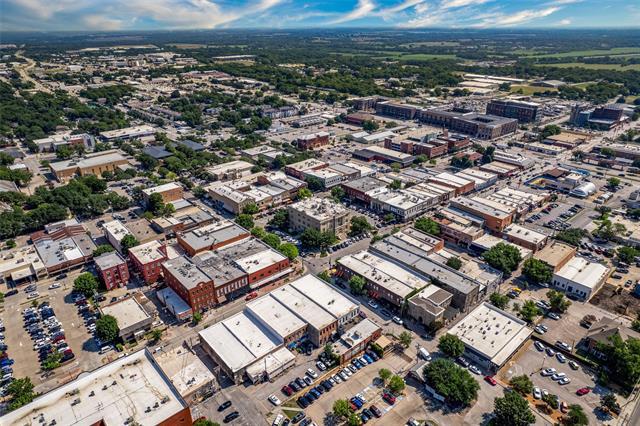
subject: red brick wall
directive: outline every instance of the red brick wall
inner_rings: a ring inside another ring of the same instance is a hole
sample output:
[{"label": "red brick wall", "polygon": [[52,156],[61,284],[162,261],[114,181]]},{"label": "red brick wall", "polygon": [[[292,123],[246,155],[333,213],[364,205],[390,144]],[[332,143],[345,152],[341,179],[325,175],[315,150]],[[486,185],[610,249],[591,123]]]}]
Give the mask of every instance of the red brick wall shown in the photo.
[{"label": "red brick wall", "polygon": [[257,271],[249,275],[248,280],[249,285],[254,282],[263,280],[288,268],[289,266],[289,261],[290,260],[286,259],[282,261]]}]

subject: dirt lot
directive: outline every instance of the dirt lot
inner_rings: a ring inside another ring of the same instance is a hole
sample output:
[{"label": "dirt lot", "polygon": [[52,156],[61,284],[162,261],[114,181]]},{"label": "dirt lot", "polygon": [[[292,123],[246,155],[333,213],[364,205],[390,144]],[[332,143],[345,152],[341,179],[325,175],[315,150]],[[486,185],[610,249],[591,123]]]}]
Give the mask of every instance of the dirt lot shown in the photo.
[{"label": "dirt lot", "polygon": [[628,289],[606,283],[598,293],[591,298],[590,303],[612,313],[620,315],[625,315],[634,318],[640,313],[640,298],[635,297]]}]

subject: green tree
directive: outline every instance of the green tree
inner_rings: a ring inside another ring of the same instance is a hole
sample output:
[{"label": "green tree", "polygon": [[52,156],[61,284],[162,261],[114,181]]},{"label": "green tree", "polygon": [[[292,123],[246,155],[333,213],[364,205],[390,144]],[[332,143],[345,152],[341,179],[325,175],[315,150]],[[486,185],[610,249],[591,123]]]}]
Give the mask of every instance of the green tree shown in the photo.
[{"label": "green tree", "polygon": [[[312,191],[322,191],[325,189],[324,184],[322,180],[314,176],[307,176],[305,180],[308,186],[308,190],[310,194],[311,192]],[[298,195],[300,196],[300,191],[304,191],[304,188],[299,191]],[[304,197],[307,198],[309,197]]]},{"label": "green tree", "polygon": [[551,310],[560,313],[564,313],[568,308],[571,304],[571,301],[567,300],[564,294],[561,292],[553,290],[549,290],[546,294],[549,301],[550,307],[551,305]]},{"label": "green tree", "polygon": [[586,235],[586,231],[582,229],[576,228],[571,228],[559,232],[555,235],[555,239],[577,247],[579,244],[582,238]]},{"label": "green tree", "polygon": [[349,236],[351,237],[360,235],[374,228],[371,225],[364,216],[352,216],[350,223],[350,227]]},{"label": "green tree", "polygon": [[256,203],[249,203],[243,208],[242,213],[252,215],[258,213],[259,209]]},{"label": "green tree", "polygon": [[216,422],[214,422],[208,419],[200,418],[193,423],[193,426],[220,426],[220,424]]},{"label": "green tree", "polygon": [[608,393],[601,396],[600,403],[601,408],[617,414],[620,412],[620,405],[617,401],[617,399],[614,393]]},{"label": "green tree", "polygon": [[336,417],[341,418],[347,418],[352,412],[349,402],[345,399],[339,399],[334,402],[333,407],[333,413]]},{"label": "green tree", "polygon": [[456,270],[459,270],[462,266],[462,261],[457,257],[451,257],[447,260],[446,265]]},{"label": "green tree", "polygon": [[362,124],[364,130],[368,132],[374,131],[378,129],[379,128],[378,123],[372,120],[365,120]]},{"label": "green tree", "polygon": [[270,221],[268,222],[269,226],[282,230],[286,230],[288,227],[288,213],[287,209],[278,209],[274,214]]},{"label": "green tree", "polygon": [[417,229],[423,232],[436,236],[440,235],[440,227],[438,223],[432,219],[424,216],[417,219],[414,226]]},{"label": "green tree", "polygon": [[37,396],[33,391],[34,387],[29,377],[24,378],[14,379],[7,387],[7,394],[10,399],[8,410],[12,411],[29,403]]},{"label": "green tree", "polygon": [[378,371],[378,375],[385,385],[386,385],[387,381],[391,378],[392,374],[392,373],[389,369],[383,368]]},{"label": "green tree", "polygon": [[439,350],[450,357],[455,358],[459,357],[463,354],[465,349],[464,344],[457,336],[450,334],[446,334],[440,337],[438,345]]},{"label": "green tree", "polygon": [[401,189],[402,185],[401,181],[396,179],[394,179],[387,187],[393,190],[397,190]]},{"label": "green tree", "polygon": [[542,141],[543,140],[549,137],[549,136],[561,134],[562,130],[559,126],[555,125],[546,125],[540,133],[540,137]]},{"label": "green tree", "polygon": [[7,248],[12,249],[16,247],[17,245],[15,241],[15,240],[10,239],[12,240],[7,240],[6,243]]},{"label": "green tree", "polygon": [[344,190],[341,186],[336,186],[332,188],[331,193],[332,198],[337,202],[341,201],[345,198],[346,194]]},{"label": "green tree", "polygon": [[526,426],[535,423],[535,417],[531,411],[528,402],[519,394],[515,392],[506,392],[503,397],[496,397],[494,400],[494,411],[493,424],[496,426]]},{"label": "green tree", "polygon": [[328,283],[331,283],[331,278],[329,272],[325,270],[326,271],[323,271],[318,274],[317,273],[318,278],[319,278]]},{"label": "green tree", "polygon": [[409,347],[413,339],[411,333],[407,332],[408,331],[404,331],[400,333],[399,337],[399,341],[401,345],[407,348]]},{"label": "green tree", "polygon": [[118,325],[116,318],[110,315],[105,315],[96,320],[96,333],[99,338],[103,341],[108,342],[115,340],[118,336],[120,331]]},{"label": "green tree", "polygon": [[349,280],[349,285],[352,293],[357,295],[364,294],[365,290],[366,282],[363,278],[357,275],[353,275]]},{"label": "green tree", "polygon": [[311,248],[319,249],[323,250],[335,243],[336,239],[335,235],[331,232],[327,231],[323,232],[317,230],[313,228],[306,228],[300,236],[300,240],[303,246]]},{"label": "green tree", "polygon": [[99,256],[102,254],[112,252],[116,250],[109,244],[104,244],[97,246],[97,247],[93,252],[93,256],[94,258]]},{"label": "green tree", "polygon": [[123,253],[128,254],[129,249],[138,245],[139,245],[139,241],[131,234],[128,234],[124,236],[120,242],[120,245]]},{"label": "green tree", "polygon": [[383,220],[385,223],[389,223],[395,220],[395,215],[392,213],[388,213],[383,216]]},{"label": "green tree", "polygon": [[464,155],[462,156],[455,156],[451,158],[450,163],[451,166],[456,168],[463,169],[473,167],[474,163],[473,162],[468,155]]},{"label": "green tree", "polygon": [[612,177],[607,180],[607,185],[611,188],[616,188],[621,185],[621,181],[619,178],[615,177]]},{"label": "green tree", "polygon": [[267,233],[262,239],[263,243],[264,242],[271,247],[275,249],[276,249],[280,246],[281,242],[280,238],[276,235],[272,233]]},{"label": "green tree", "polygon": [[630,264],[634,262],[636,256],[640,256],[640,250],[636,249],[633,247],[626,246],[622,246],[617,248],[617,257],[620,261],[625,263]]},{"label": "green tree", "polygon": [[402,377],[401,377],[397,375],[393,375],[389,380],[387,387],[389,390],[395,394],[398,394],[402,392],[405,388],[405,383]]},{"label": "green tree", "polygon": [[535,284],[546,283],[550,281],[553,275],[552,270],[549,265],[542,261],[538,259],[533,258],[529,258],[524,262],[522,270],[523,275],[527,278],[528,281]]},{"label": "green tree", "polygon": [[297,198],[301,200],[312,197],[314,195],[313,194],[310,189],[306,188],[302,188],[298,191],[297,196]]},{"label": "green tree", "polygon": [[237,224],[246,229],[252,229],[254,226],[254,222],[252,216],[248,214],[240,214],[236,217],[235,221]]},{"label": "green tree", "polygon": [[628,338],[625,342],[618,334],[614,334],[609,339],[608,344],[598,344],[597,349],[605,355],[607,368],[609,373],[609,378],[626,389],[631,390],[637,381],[640,380],[640,339]]},{"label": "green tree", "polygon": [[87,297],[91,297],[97,291],[99,283],[95,276],[88,272],[86,272],[79,275],[74,281],[73,290],[81,293]]},{"label": "green tree", "polygon": [[158,329],[153,329],[150,334],[151,334],[151,339],[153,342],[157,342],[161,340],[162,336],[162,330]]},{"label": "green tree", "polygon": [[362,421],[360,417],[355,413],[351,413],[347,419],[346,425],[349,426],[358,426],[362,425]]},{"label": "green tree", "polygon": [[480,387],[478,383],[467,370],[459,367],[449,359],[441,358],[433,361],[424,368],[424,374],[427,384],[433,388],[436,392],[444,397],[446,402],[452,404],[461,404],[466,406],[476,399]]},{"label": "green tree", "polygon": [[46,371],[50,371],[60,366],[60,362],[62,358],[62,354],[56,351],[55,351],[51,353],[47,356],[47,358],[43,361],[42,365],[42,369]]},{"label": "green tree", "polygon": [[295,260],[299,255],[299,252],[297,246],[291,243],[283,243],[279,245],[278,250],[279,251],[283,254],[291,261]]},{"label": "green tree", "polygon": [[194,325],[197,325],[202,319],[202,314],[199,312],[194,312],[192,317],[192,321]]},{"label": "green tree", "polygon": [[519,376],[515,376],[511,378],[510,383],[511,386],[515,391],[524,396],[531,394],[533,390],[533,384],[528,375],[521,375]]},{"label": "green tree", "polygon": [[496,292],[491,294],[489,299],[491,304],[492,304],[498,308],[504,310],[508,305],[509,301],[509,297]]},{"label": "green tree", "polygon": [[576,404],[569,405],[569,410],[566,416],[564,423],[568,426],[585,426],[589,424],[588,418],[586,414],[580,405]]},{"label": "green tree", "polygon": [[514,246],[503,243],[498,243],[490,249],[486,251],[483,255],[484,260],[491,266],[507,274],[508,274],[516,270],[521,260],[521,254]]},{"label": "green tree", "polygon": [[262,239],[267,235],[267,233],[264,229],[264,228],[257,226],[256,226],[251,229],[251,233],[255,238]]},{"label": "green tree", "polygon": [[523,304],[519,311],[519,314],[522,319],[529,323],[531,323],[536,316],[542,315],[540,310],[533,301],[527,299]]}]

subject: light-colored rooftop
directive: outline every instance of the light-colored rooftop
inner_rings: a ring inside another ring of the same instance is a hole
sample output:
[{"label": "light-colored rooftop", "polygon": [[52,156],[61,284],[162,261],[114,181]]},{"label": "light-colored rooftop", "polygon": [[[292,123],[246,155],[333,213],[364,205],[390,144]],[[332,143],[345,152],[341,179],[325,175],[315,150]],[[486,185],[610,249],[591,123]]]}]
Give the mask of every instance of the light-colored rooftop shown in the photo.
[{"label": "light-colored rooftop", "polygon": [[287,206],[289,210],[294,210],[300,213],[314,218],[319,221],[333,219],[334,217],[348,214],[349,210],[341,204],[337,203],[329,198],[321,198],[311,197]]},{"label": "light-colored rooftop", "polygon": [[556,240],[553,240],[542,249],[535,254],[535,258],[542,261],[546,263],[552,267],[555,267],[559,263],[563,261],[566,257],[575,253],[576,249],[572,246]]},{"label": "light-colored rooftop", "polygon": [[265,249],[265,250],[243,257],[235,259],[235,263],[239,266],[238,267],[248,274],[251,274],[262,269],[285,260],[287,258],[275,250],[269,249]]},{"label": "light-colored rooftop", "polygon": [[474,240],[472,244],[485,249],[483,250],[488,250],[500,243],[506,244],[515,248],[520,252],[522,259],[526,259],[531,256],[532,250],[526,248],[494,236],[490,234],[485,234],[480,237]]},{"label": "light-colored rooftop", "polygon": [[104,253],[98,257],[94,257],[94,261],[100,270],[105,270],[126,263],[126,262],[119,253],[115,252],[107,252],[109,253]]},{"label": "light-colored rooftop", "polygon": [[110,235],[117,241],[121,241],[124,236],[131,233],[124,225],[123,223],[118,220],[113,220],[103,224],[103,229],[105,233]]},{"label": "light-colored rooftop", "polygon": [[579,256],[571,258],[560,270],[556,272],[554,277],[559,277],[582,285],[591,289],[596,288],[602,281],[610,270],[603,264],[596,262],[591,262],[584,258]]},{"label": "light-colored rooftop", "polygon": [[107,305],[100,308],[103,315],[110,315],[116,318],[118,322],[118,327],[122,330],[126,329],[150,318],[149,314],[143,308],[134,297],[128,297]]},{"label": "light-colored rooftop", "polygon": [[157,425],[185,408],[186,404],[147,350],[141,350],[130,355],[118,359],[93,371],[82,374],[75,380],[69,382],[37,398],[32,402],[3,416],[0,421],[4,425],[38,425],[42,424],[75,425],[89,425],[98,424],[102,421],[107,425],[124,425],[131,418],[140,425]]},{"label": "light-colored rooftop", "polygon": [[156,131],[152,126],[146,125],[142,125],[140,126],[136,126],[113,130],[109,131],[105,131],[100,133],[101,136],[107,139],[121,138],[126,137],[133,137],[143,135],[152,134]]},{"label": "light-colored rooftop", "polygon": [[517,224],[512,224],[504,229],[503,233],[512,237],[523,240],[536,245],[544,241],[547,237],[546,235],[541,233]]},{"label": "light-colored rooftop", "polygon": [[140,263],[145,264],[150,263],[167,257],[162,253],[161,248],[163,245],[160,241],[154,240],[147,243],[136,246],[129,249],[129,255],[135,257]]},{"label": "light-colored rooftop", "polygon": [[448,332],[460,338],[466,346],[471,348],[477,353],[481,354],[495,365],[502,366],[513,353],[528,339],[532,332],[525,322],[513,315],[497,308],[488,303],[482,303],[452,328]]},{"label": "light-colored rooftop", "polygon": [[271,292],[271,296],[277,300],[283,305],[297,316],[309,324],[317,330],[321,330],[333,323],[336,319],[328,312],[304,294],[300,292],[292,286],[288,285]]},{"label": "light-colored rooftop", "polygon": [[247,304],[245,309],[247,313],[263,323],[265,326],[270,328],[283,340],[291,334],[299,330],[307,325],[303,320],[290,311],[277,300],[268,294]]},{"label": "light-colored rooftop", "polygon": [[149,196],[155,193],[160,193],[168,191],[182,188],[180,185],[174,182],[172,182],[161,185],[150,188],[143,189],[143,193]]}]

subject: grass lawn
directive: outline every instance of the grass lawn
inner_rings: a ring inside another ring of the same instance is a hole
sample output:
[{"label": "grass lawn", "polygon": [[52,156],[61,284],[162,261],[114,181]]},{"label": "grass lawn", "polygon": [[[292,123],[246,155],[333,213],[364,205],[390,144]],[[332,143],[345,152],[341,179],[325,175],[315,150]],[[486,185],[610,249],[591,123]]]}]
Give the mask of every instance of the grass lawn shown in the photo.
[{"label": "grass lawn", "polygon": [[411,54],[401,55],[397,58],[403,61],[426,61],[434,59],[455,59],[457,55],[451,54],[424,54]]},{"label": "grass lawn", "polygon": [[511,85],[510,89],[511,93],[518,92],[521,88],[524,95],[532,95],[536,93],[541,93],[547,91],[557,92],[557,89],[553,88],[522,85]]},{"label": "grass lawn", "polygon": [[640,64],[634,64],[622,67],[620,64],[588,64],[576,62],[570,62],[568,63],[544,64],[540,64],[541,66],[545,66],[563,68],[579,67],[581,68],[599,70],[615,70],[619,71],[640,70]]},{"label": "grass lawn", "polygon": [[542,58],[547,57],[559,58],[583,56],[583,57],[590,56],[616,55],[629,54],[640,53],[640,47],[619,47],[615,48],[600,50],[594,50],[572,51],[566,52],[535,55],[533,56]]}]

